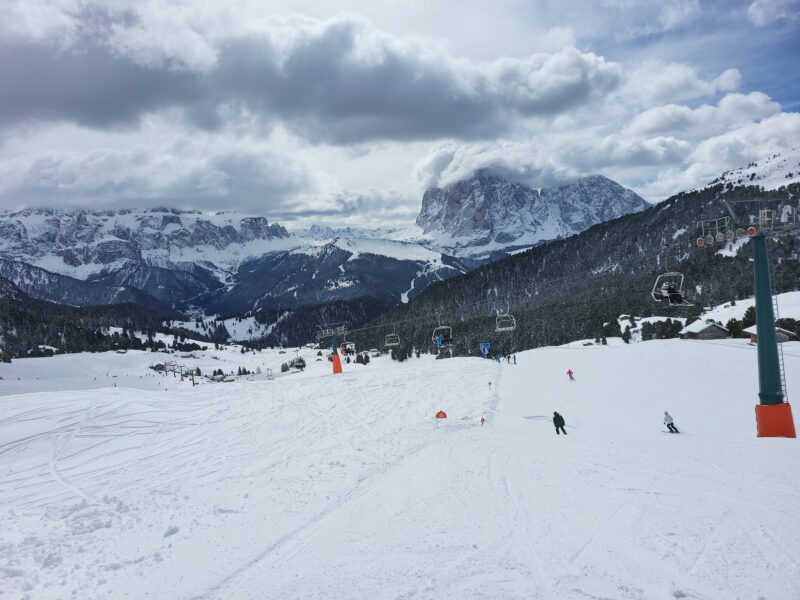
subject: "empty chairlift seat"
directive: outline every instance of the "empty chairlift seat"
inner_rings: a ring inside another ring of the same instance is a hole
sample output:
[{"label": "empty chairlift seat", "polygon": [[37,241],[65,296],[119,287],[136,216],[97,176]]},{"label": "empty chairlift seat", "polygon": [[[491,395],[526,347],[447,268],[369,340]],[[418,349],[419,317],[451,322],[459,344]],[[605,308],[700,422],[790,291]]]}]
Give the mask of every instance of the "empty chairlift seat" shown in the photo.
[{"label": "empty chairlift seat", "polygon": [[509,314],[499,315],[496,318],[496,331],[501,332],[512,331],[516,329],[516,321],[514,316]]}]

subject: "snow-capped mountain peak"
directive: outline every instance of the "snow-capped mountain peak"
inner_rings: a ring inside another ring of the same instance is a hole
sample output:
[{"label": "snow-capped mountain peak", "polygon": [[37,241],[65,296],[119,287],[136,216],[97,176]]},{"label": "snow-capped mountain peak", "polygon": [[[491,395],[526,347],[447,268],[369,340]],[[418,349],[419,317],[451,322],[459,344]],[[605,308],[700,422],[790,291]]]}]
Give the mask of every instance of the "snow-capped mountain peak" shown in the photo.
[{"label": "snow-capped mountain peak", "polygon": [[578,233],[595,224],[646,208],[648,204],[634,192],[600,175],[593,175],[561,187],[535,189],[518,182],[509,181],[481,170],[472,177],[441,188],[431,188],[424,193],[421,211],[415,223],[433,246],[447,249],[457,255],[473,254],[509,248],[529,246],[545,241]]},{"label": "snow-capped mountain peak", "polygon": [[269,224],[265,217],[228,213],[213,214],[164,208],[126,209],[105,211],[34,209],[0,214],[0,253],[4,257],[27,262],[48,270],[82,279],[101,272],[130,263],[144,263],[167,268],[180,268],[182,263],[195,262],[202,254],[206,260],[216,258],[217,262],[226,255],[237,260],[243,246],[253,245],[252,255],[256,255],[263,251],[264,243],[289,238],[289,233],[279,224]]}]

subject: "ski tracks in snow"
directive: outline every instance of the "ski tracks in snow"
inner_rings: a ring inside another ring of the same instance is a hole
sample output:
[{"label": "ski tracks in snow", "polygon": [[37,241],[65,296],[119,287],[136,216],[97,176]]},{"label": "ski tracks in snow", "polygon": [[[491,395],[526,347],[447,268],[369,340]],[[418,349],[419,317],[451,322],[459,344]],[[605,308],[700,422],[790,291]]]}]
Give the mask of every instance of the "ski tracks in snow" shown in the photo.
[{"label": "ski tracks in snow", "polygon": [[[476,359],[383,361],[333,377],[304,373],[272,381],[244,382],[154,393],[117,389],[33,394],[3,400],[0,416],[0,503],[11,535],[0,544],[0,587],[39,599],[129,597],[278,600],[316,597],[421,600],[531,599],[575,600],[665,598],[794,598],[798,579],[796,482],[785,477],[794,446],[752,441],[749,403],[744,427],[718,407],[730,408],[731,398],[717,401],[718,380],[707,377],[709,347],[681,344],[681,351],[699,353],[673,361],[684,370],[697,369],[688,395],[671,372],[647,371],[647,364],[663,365],[664,348],[651,341],[636,350],[571,350],[568,360],[582,378],[572,383],[563,381],[565,353],[559,349],[523,353],[517,366]],[[695,423],[708,422],[711,435],[662,436],[657,429],[663,407]],[[653,395],[670,389],[669,397],[641,398],[625,392],[641,370]],[[740,389],[748,384],[730,364],[748,353],[714,347],[725,354],[725,371]],[[548,415],[561,410],[570,425],[567,437],[555,435]],[[612,377],[622,355],[631,361],[625,378]],[[449,413],[445,423],[432,418],[439,408]]]},{"label": "ski tracks in snow", "polygon": [[[441,442],[442,434],[448,437],[461,432],[466,427],[479,427],[478,419],[496,402],[497,396],[489,394],[483,401],[465,381],[449,376],[443,378],[438,369],[425,369],[416,383],[418,388],[436,392],[418,396],[429,407],[424,409],[427,413],[420,421],[419,407],[395,400],[394,390],[406,388],[408,384],[377,379],[373,383],[367,375],[359,382],[342,379],[333,383],[344,388],[335,395],[320,393],[291,401],[293,408],[305,410],[310,424],[299,428],[295,435],[296,441],[306,440],[310,432],[324,429],[324,435],[319,435],[316,442],[327,451],[334,452],[346,462],[356,460],[370,467],[355,479],[352,486],[330,502],[314,516],[265,546],[253,556],[214,584],[189,597],[199,598],[251,597],[251,590],[258,590],[262,597],[281,597],[280,573],[292,572],[292,567],[307,560],[325,540],[339,536],[350,527],[356,529],[371,518],[382,520],[385,515],[376,497],[383,495],[409,473],[409,466]],[[444,397],[449,399],[450,422],[444,426],[453,430],[450,434],[434,427],[433,413]],[[371,564],[368,556],[353,557],[353,563]],[[484,368],[481,373],[491,373]]]}]

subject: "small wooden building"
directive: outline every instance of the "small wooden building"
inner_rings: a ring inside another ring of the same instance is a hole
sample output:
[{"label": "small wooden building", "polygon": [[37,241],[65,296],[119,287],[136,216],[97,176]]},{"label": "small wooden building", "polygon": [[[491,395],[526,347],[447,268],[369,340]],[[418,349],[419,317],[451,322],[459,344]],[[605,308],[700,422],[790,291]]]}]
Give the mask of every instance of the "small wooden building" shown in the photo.
[{"label": "small wooden building", "polygon": [[[777,342],[782,343],[788,341],[798,341],[798,336],[790,331],[779,327],[775,327]],[[754,325],[743,330],[743,332],[749,335],[752,343],[757,343],[757,326]]]},{"label": "small wooden building", "polygon": [[729,337],[729,332],[726,328],[710,319],[705,320],[698,320],[684,327],[679,333],[680,339],[697,339],[704,340],[723,339]]}]

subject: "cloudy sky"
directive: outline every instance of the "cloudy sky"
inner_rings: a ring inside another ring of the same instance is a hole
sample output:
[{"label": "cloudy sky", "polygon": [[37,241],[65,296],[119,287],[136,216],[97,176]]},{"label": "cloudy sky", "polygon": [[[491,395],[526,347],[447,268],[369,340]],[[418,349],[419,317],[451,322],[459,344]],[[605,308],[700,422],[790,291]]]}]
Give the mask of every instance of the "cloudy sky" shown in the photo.
[{"label": "cloudy sky", "polygon": [[265,215],[293,227],[315,222],[357,225],[405,225],[414,220],[424,188],[457,180],[485,167],[538,187],[566,182],[586,174],[601,173],[631,187],[652,202],[707,182],[723,171],[800,144],[800,0],[304,0],[238,1],[174,0],[4,0],[0,32],[0,211],[30,206],[106,208],[165,205],[206,210],[241,210]]}]

